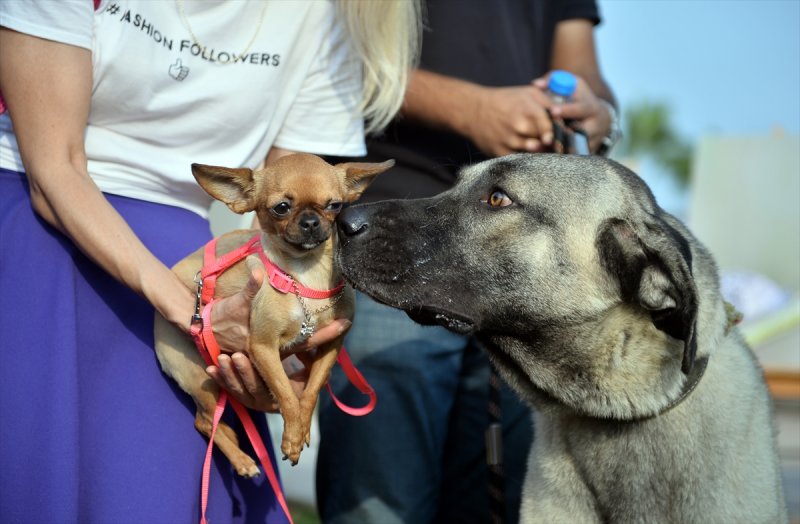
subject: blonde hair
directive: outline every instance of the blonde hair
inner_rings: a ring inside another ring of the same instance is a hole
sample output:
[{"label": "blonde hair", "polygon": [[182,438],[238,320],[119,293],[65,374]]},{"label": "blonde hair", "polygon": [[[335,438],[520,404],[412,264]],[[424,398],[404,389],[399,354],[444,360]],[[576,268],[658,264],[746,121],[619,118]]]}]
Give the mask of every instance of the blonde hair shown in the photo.
[{"label": "blonde hair", "polygon": [[422,11],[420,0],[337,0],[338,12],[348,32],[353,46],[363,63],[363,90],[361,108],[365,123],[366,134],[377,134],[386,127],[401,108],[410,72],[418,63],[422,29]]}]

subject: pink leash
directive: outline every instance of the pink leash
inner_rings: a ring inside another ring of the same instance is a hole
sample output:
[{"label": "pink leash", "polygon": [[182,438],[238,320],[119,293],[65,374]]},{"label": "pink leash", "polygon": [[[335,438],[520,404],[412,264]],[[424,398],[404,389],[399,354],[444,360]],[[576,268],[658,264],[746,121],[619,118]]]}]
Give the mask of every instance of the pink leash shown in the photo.
[{"label": "pink leash", "polygon": [[[343,281],[333,289],[323,291],[306,288],[276,266],[266,257],[260,242],[258,234],[243,246],[216,259],[216,239],[212,239],[204,249],[204,265],[200,273],[197,308],[190,331],[200,353],[207,365],[217,365],[220,349],[211,329],[211,311],[215,301],[213,297],[217,276],[250,254],[258,253],[266,267],[270,284],[277,290],[283,293],[294,292],[308,298],[328,298],[340,292],[345,286]],[[201,524],[207,524],[206,514],[210,484],[210,470],[214,437],[228,401],[239,418],[257,455],[275,495],[289,522],[293,522],[278,478],[265,446],[246,408],[221,389],[213,419],[212,427],[203,467],[201,483]],[[336,406],[344,412],[353,416],[364,416],[373,410],[377,400],[375,392],[352,363],[343,347],[338,355],[337,360],[348,378],[361,392],[369,397],[368,405],[358,408],[347,406],[334,395],[330,385],[326,386]],[[198,310],[203,304],[202,313]]]},{"label": "pink leash", "polygon": [[326,383],[326,387],[335,405],[343,412],[352,416],[363,416],[369,414],[375,407],[377,398],[376,393],[352,362],[344,347],[342,347],[337,357],[337,361],[342,368],[349,381],[363,394],[367,395],[370,398],[368,404],[359,408],[347,406],[336,397],[329,383]]}]

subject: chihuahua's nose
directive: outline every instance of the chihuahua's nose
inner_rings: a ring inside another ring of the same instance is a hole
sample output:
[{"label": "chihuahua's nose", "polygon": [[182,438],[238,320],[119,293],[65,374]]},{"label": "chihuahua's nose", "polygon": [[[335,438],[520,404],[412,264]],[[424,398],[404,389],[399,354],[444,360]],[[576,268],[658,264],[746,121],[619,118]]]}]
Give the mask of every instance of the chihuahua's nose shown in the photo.
[{"label": "chihuahua's nose", "polygon": [[369,226],[369,215],[364,206],[346,207],[337,218],[337,222],[339,229],[344,236],[356,236],[366,231]]},{"label": "chihuahua's nose", "polygon": [[315,214],[307,214],[299,218],[299,225],[302,230],[306,233],[310,233],[315,231],[319,229],[320,223],[319,217]]}]

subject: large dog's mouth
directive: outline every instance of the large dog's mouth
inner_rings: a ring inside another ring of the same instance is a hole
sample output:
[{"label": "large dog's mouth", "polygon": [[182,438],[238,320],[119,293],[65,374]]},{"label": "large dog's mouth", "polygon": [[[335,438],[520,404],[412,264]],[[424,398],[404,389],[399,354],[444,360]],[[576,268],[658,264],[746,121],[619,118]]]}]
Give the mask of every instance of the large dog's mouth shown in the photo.
[{"label": "large dog's mouth", "polygon": [[387,306],[402,310],[415,322],[425,325],[440,325],[458,334],[472,334],[476,328],[476,321],[463,313],[458,313],[436,306],[426,304],[424,299],[408,297],[406,293],[401,293],[399,289],[388,288],[383,285],[366,285],[358,276],[347,270],[345,265],[344,270],[344,277],[353,287],[369,296],[377,302]]},{"label": "large dog's mouth", "polygon": [[475,330],[475,324],[473,320],[462,315],[432,307],[425,306],[417,307],[403,306],[402,308],[411,319],[420,324],[427,325],[440,325],[455,333],[465,335],[472,334]]},{"label": "large dog's mouth", "polygon": [[463,314],[428,305],[422,305],[416,300],[404,299],[393,293],[383,293],[375,289],[371,289],[348,278],[347,279],[353,287],[366,294],[376,301],[387,306],[403,310],[414,322],[427,326],[442,326],[455,333],[462,335],[469,335],[475,332],[475,320]]}]

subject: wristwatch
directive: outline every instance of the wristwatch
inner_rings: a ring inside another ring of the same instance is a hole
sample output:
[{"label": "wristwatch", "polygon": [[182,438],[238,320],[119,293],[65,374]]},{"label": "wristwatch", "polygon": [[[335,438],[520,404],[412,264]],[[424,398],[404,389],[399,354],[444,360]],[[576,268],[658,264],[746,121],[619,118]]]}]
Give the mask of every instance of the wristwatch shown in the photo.
[{"label": "wristwatch", "polygon": [[598,98],[608,112],[610,119],[610,124],[608,133],[603,139],[596,153],[597,155],[608,156],[611,150],[622,138],[623,134],[617,112],[613,105],[607,101],[601,98]]}]

